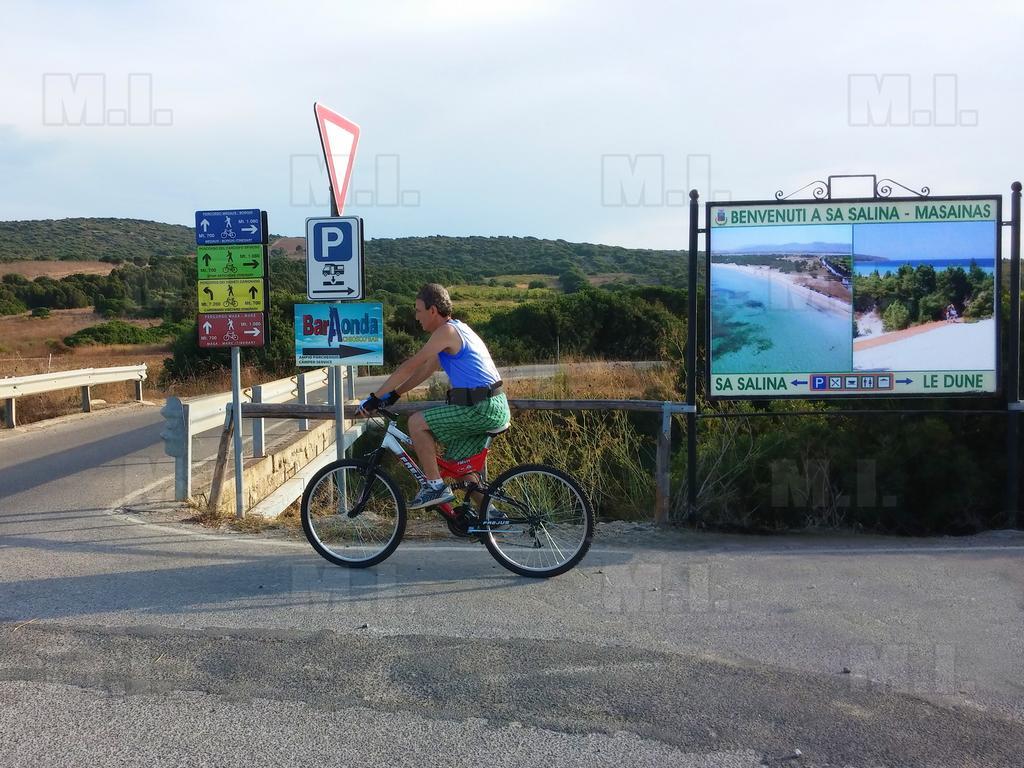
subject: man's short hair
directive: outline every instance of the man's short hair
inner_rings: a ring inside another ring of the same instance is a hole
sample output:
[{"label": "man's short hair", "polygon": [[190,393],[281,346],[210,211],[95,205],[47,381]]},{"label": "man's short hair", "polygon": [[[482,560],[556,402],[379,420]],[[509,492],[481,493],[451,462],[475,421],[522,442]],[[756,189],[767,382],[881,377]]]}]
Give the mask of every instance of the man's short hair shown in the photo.
[{"label": "man's short hair", "polygon": [[422,301],[426,310],[433,306],[437,308],[439,314],[444,317],[451,317],[453,309],[452,301],[448,292],[441,284],[429,283],[422,286],[415,298]]}]

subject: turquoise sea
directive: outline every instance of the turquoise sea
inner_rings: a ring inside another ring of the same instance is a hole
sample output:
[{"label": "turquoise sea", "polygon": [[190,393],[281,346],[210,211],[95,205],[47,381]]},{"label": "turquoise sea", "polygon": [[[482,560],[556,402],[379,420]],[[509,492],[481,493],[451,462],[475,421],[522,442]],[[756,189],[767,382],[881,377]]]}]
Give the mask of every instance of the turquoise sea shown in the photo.
[{"label": "turquoise sea", "polygon": [[741,373],[802,373],[852,370],[852,312],[841,313],[809,304],[803,292],[769,277],[712,265],[711,288],[712,374]]},{"label": "turquoise sea", "polygon": [[[901,266],[908,265],[914,267],[926,264],[931,266],[938,272],[953,267],[959,267],[967,271],[972,263],[972,259],[932,259],[928,260],[914,259],[892,259],[884,261],[860,261],[854,260],[854,272],[858,275],[868,275],[877,270],[883,276],[896,272]],[[989,275],[994,274],[995,259],[973,259],[974,263]]]}]

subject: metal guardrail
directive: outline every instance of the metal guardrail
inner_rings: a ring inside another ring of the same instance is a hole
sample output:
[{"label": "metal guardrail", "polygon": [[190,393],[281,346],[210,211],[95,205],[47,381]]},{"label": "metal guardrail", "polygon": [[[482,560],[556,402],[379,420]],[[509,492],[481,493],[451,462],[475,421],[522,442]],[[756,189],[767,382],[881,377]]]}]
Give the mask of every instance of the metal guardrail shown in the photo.
[{"label": "metal guardrail", "polygon": [[[166,423],[161,433],[167,455],[175,457],[175,499],[183,502],[192,496],[193,438],[198,434],[225,425],[232,401],[231,392],[213,395],[184,400],[171,396],[161,411]],[[242,390],[243,402],[268,403],[283,403],[297,396],[300,403],[308,403],[307,395],[328,385],[327,369],[323,368],[256,386]],[[264,456],[264,425],[262,419],[254,419],[253,424],[253,457]],[[300,431],[308,428],[308,421],[299,424]],[[329,400],[333,397],[329,387]]]},{"label": "metal guardrail", "polygon": [[142,401],[142,382],[147,379],[147,367],[145,364],[102,368],[90,368],[0,379],[0,399],[4,404],[4,424],[9,428],[16,427],[16,398],[77,387],[81,389],[83,412],[91,412],[91,396],[90,387],[98,385],[123,381],[134,381],[136,399]]}]

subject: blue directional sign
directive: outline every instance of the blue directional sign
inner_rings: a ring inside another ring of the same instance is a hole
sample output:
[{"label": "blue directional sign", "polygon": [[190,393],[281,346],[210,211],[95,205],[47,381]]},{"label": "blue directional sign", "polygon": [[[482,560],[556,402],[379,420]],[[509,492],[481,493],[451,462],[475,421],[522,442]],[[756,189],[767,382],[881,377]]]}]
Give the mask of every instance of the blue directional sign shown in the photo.
[{"label": "blue directional sign", "polygon": [[364,295],[363,272],[363,234],[362,219],[358,217],[307,218],[307,295],[312,300],[361,300]]},{"label": "blue directional sign", "polygon": [[260,209],[238,209],[240,210],[195,211],[196,233],[196,241],[198,245],[230,244],[258,244],[263,242],[262,219]]}]

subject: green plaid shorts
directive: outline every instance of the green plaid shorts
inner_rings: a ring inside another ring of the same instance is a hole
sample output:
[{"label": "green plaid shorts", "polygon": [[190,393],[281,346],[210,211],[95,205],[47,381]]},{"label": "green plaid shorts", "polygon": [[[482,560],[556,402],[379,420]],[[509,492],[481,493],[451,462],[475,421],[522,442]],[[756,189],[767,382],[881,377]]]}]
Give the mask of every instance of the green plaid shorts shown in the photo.
[{"label": "green plaid shorts", "polygon": [[428,425],[436,440],[444,445],[444,457],[449,460],[456,461],[471,457],[482,450],[486,443],[488,430],[499,428],[510,421],[510,412],[506,395],[502,393],[472,406],[446,405],[425,410],[423,414]]}]

